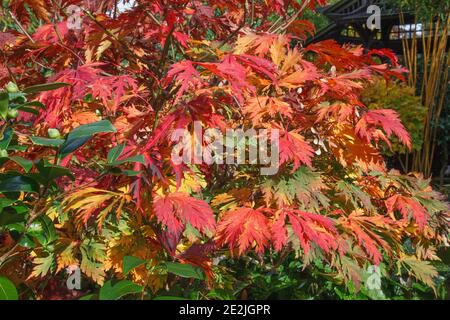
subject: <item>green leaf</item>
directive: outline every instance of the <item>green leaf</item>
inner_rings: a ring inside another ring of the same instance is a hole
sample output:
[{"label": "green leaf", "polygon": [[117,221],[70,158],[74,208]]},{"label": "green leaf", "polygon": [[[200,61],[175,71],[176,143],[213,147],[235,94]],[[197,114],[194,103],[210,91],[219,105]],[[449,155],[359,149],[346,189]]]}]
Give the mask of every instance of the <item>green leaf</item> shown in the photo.
[{"label": "green leaf", "polygon": [[100,121],[88,124],[82,125],[78,127],[71,131],[68,135],[67,140],[80,138],[83,137],[90,137],[98,133],[116,132],[116,130],[109,120],[100,120]]},{"label": "green leaf", "polygon": [[62,157],[66,156],[67,154],[71,153],[80,147],[85,143],[94,135],[98,133],[116,132],[116,130],[109,120],[102,120],[100,121],[80,126],[71,131],[68,135],[65,143],[61,146],[60,153]]},{"label": "green leaf", "polygon": [[23,107],[36,107],[41,109],[45,109],[45,105],[38,101],[33,101],[29,102],[19,105],[15,108],[20,109]]},{"label": "green leaf", "polygon": [[96,282],[103,282],[105,276],[105,272],[103,266],[103,262],[106,258],[106,248],[104,244],[96,242],[89,238],[85,238],[81,244],[80,249],[82,257],[80,267],[81,271]]},{"label": "green leaf", "polygon": [[18,300],[18,294],[17,290],[15,286],[8,278],[1,276],[0,277],[0,300]]},{"label": "green leaf", "polygon": [[9,157],[9,159],[15,162],[22,167],[25,171],[25,172],[29,172],[33,165],[33,162],[30,160],[17,156],[13,156]]},{"label": "green leaf", "polygon": [[9,94],[6,92],[1,92],[0,95],[0,117],[4,119],[6,119],[8,110],[9,108]]},{"label": "green leaf", "polygon": [[415,278],[421,281],[430,287],[434,290],[436,290],[436,286],[434,282],[434,278],[436,278],[439,274],[435,267],[431,265],[429,261],[418,260],[415,256],[406,256],[399,261],[399,262],[407,265]]},{"label": "green leaf", "polygon": [[44,257],[36,257],[33,259],[33,263],[35,264],[33,269],[32,274],[35,277],[42,277],[46,275],[50,272],[54,270],[55,264],[54,256],[51,252],[48,256]]},{"label": "green leaf", "polygon": [[52,139],[43,137],[31,136],[30,138],[33,143],[33,144],[37,145],[53,147],[58,147],[64,143],[66,141],[63,139]]},{"label": "green leaf", "polygon": [[2,209],[9,206],[15,202],[16,200],[9,199],[5,198],[0,198],[0,213]]},{"label": "green leaf", "polygon": [[21,104],[25,103],[26,101],[26,97],[24,93],[22,92],[14,92],[12,93],[8,93],[10,103],[11,102],[15,102]]},{"label": "green leaf", "polygon": [[121,154],[123,151],[125,147],[125,144],[119,144],[113,148],[108,152],[107,159],[108,163],[111,163],[117,160],[117,159]]},{"label": "green leaf", "polygon": [[23,107],[17,107],[13,109],[16,109],[21,110],[21,111],[34,114],[37,115],[39,114],[39,111],[35,109],[25,106],[21,106]]},{"label": "green leaf", "polygon": [[124,256],[123,259],[123,274],[126,275],[133,269],[145,263],[147,261],[136,257],[130,256]]},{"label": "green leaf", "polygon": [[11,141],[12,140],[13,132],[12,128],[8,127],[3,134],[3,136],[0,136],[0,149],[6,150],[8,148]]},{"label": "green leaf", "polygon": [[41,245],[48,245],[54,241],[58,238],[55,227],[51,220],[48,216],[41,216],[33,222],[27,232],[27,234],[37,239]]},{"label": "green leaf", "polygon": [[7,150],[15,151],[26,152],[28,148],[27,146],[23,145],[10,145]]},{"label": "green leaf", "polygon": [[60,157],[64,157],[69,154],[76,150],[82,146],[91,138],[90,136],[86,136],[86,137],[77,138],[69,140],[68,140],[61,146],[60,153]]},{"label": "green leaf", "polygon": [[124,170],[121,172],[125,175],[130,176],[136,176],[142,173],[142,171],[128,170]]},{"label": "green leaf", "polygon": [[96,294],[88,294],[86,295],[81,297],[77,300],[96,300],[98,299],[98,295]]},{"label": "green leaf", "polygon": [[6,174],[0,174],[0,192],[21,192],[19,191],[28,192],[33,192],[37,193],[39,190],[39,186],[37,182],[33,179],[29,177],[18,174],[10,173]]},{"label": "green leaf", "polygon": [[22,238],[19,243],[20,246],[27,248],[32,248],[36,247],[36,245],[34,241],[33,241],[31,237],[25,234]]},{"label": "green leaf", "polygon": [[60,177],[67,176],[72,180],[76,180],[75,179],[73,175],[68,168],[56,165],[54,165],[44,164],[43,161],[39,161],[36,166],[39,171],[39,175],[36,175],[36,179],[42,183],[44,185],[48,185],[48,183]]},{"label": "green leaf", "polygon": [[167,262],[164,264],[166,267],[168,272],[172,273],[185,278],[191,278],[203,280],[205,277],[203,271],[199,268],[189,264],[185,264],[169,262]]},{"label": "green leaf", "polygon": [[111,280],[106,282],[100,290],[99,295],[99,300],[117,300],[126,295],[134,293],[138,293],[142,291],[142,286],[136,284],[128,280],[123,280],[113,284]]},{"label": "green leaf", "polygon": [[17,212],[11,207],[9,208],[7,208],[0,210],[0,226],[8,226],[8,229],[10,229],[9,226],[13,225],[13,224],[25,222],[25,215],[21,214],[17,214]]},{"label": "green leaf", "polygon": [[47,91],[58,89],[62,87],[70,86],[70,84],[66,83],[58,82],[53,83],[41,84],[28,87],[23,90],[23,92],[27,94],[32,93]]},{"label": "green leaf", "polygon": [[111,162],[110,165],[115,166],[115,165],[119,165],[125,163],[136,163],[134,162],[145,164],[145,160],[143,155],[136,155],[122,160]]}]

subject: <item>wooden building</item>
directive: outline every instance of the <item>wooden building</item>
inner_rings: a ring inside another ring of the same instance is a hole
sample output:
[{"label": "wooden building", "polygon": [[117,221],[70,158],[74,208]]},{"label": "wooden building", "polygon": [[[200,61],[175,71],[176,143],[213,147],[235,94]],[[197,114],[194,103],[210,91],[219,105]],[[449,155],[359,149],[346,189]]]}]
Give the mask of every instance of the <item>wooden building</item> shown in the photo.
[{"label": "wooden building", "polygon": [[[333,39],[341,43],[348,43],[361,44],[368,48],[390,48],[399,55],[403,54],[402,43],[402,39],[412,39],[415,35],[418,39],[422,38],[423,32],[426,37],[431,31],[424,28],[422,24],[415,22],[415,15],[411,12],[404,12],[401,16],[399,8],[395,5],[395,1],[385,0],[342,0],[334,4],[323,8],[320,12],[329,19],[330,23],[327,27],[318,31],[316,35],[307,42],[314,42],[329,39]],[[372,31],[367,25],[368,20],[374,11],[368,11],[368,7],[375,5],[380,9],[380,29],[374,28]],[[418,41],[419,49],[419,53],[421,50],[421,41]]]}]

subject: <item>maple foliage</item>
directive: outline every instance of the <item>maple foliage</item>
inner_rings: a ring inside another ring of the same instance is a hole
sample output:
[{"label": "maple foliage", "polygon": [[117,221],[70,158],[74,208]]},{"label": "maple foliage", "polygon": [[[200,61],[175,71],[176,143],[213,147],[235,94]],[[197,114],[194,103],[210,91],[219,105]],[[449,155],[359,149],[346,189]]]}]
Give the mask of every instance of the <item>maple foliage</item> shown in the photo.
[{"label": "maple foliage", "polygon": [[213,213],[211,209],[206,202],[188,196],[184,194],[176,193],[172,193],[167,196],[155,199],[153,205],[154,210],[158,220],[164,225],[167,226],[168,231],[178,235],[181,232],[184,226],[188,223],[198,230],[204,233],[208,231],[212,232],[215,228],[215,221]]},{"label": "maple foliage", "polygon": [[[390,145],[393,136],[410,149],[410,138],[395,111],[387,109],[369,110],[360,100],[361,93],[374,77],[403,78],[405,71],[390,50],[366,50],[360,46],[341,45],[331,40],[304,45],[305,35],[313,32],[311,23],[302,19],[303,11],[326,3],[322,0],[300,1],[267,0],[254,2],[250,10],[247,1],[136,1],[128,8],[120,8],[121,1],[106,0],[86,1],[79,0],[61,1],[58,6],[47,0],[13,0],[2,16],[9,28],[0,34],[0,46],[4,48],[0,64],[0,86],[14,82],[26,98],[19,105],[20,94],[6,96],[18,109],[18,118],[0,120],[1,132],[0,142],[16,143],[16,147],[8,148],[8,159],[1,160],[0,197],[2,209],[15,205],[28,209],[23,226],[52,230],[51,237],[32,240],[41,244],[27,248],[19,238],[2,245],[0,267],[18,271],[20,267],[13,259],[25,259],[34,265],[17,283],[27,282],[61,273],[66,267],[79,266],[84,275],[100,286],[111,277],[127,278],[155,292],[166,286],[169,269],[162,267],[167,262],[199,267],[213,286],[220,268],[213,258],[229,253],[232,260],[244,256],[295,253],[305,268],[314,266],[315,259],[330,266],[332,278],[360,286],[364,269],[369,265],[395,265],[432,287],[437,273],[429,263],[439,259],[432,253],[448,241],[448,206],[419,174],[403,174],[388,168],[380,152],[381,144]],[[186,129],[194,136],[195,121],[201,121],[203,128],[216,128],[222,133],[235,128],[276,129],[280,131],[278,172],[272,176],[259,175],[261,164],[175,164],[171,158],[174,142],[171,135],[178,129]],[[69,4],[80,6],[81,28],[72,30],[67,24]],[[9,180],[26,184],[20,195],[11,195],[2,188]],[[130,255],[145,262],[127,273],[122,262]],[[44,90],[30,89],[38,84],[62,84]],[[22,229],[22,238],[31,239],[36,234]],[[279,20],[268,19],[267,11],[279,15]],[[47,137],[55,128],[60,135],[53,139]],[[406,241],[412,245],[408,253],[403,245]],[[14,139],[7,138],[6,132],[12,132]]]},{"label": "maple foliage", "polygon": [[270,240],[271,236],[268,225],[268,218],[259,210],[255,210],[251,208],[239,208],[226,214],[222,219],[218,231],[221,236],[218,240],[219,243],[226,243],[233,247],[238,246],[238,253],[242,253],[254,245],[256,246],[255,251],[261,253],[268,245],[268,240]]}]

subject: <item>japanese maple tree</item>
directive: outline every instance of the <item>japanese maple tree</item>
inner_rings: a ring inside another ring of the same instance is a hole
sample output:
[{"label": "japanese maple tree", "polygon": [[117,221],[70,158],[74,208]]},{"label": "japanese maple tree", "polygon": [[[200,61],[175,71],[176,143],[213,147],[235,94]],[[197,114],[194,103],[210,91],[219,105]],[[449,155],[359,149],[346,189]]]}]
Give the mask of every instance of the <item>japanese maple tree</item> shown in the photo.
[{"label": "japanese maple tree", "polygon": [[[315,31],[313,25],[302,18],[304,12],[325,4],[325,0],[206,1],[12,0],[2,9],[0,41],[0,85],[5,88],[0,94],[0,272],[17,285],[26,283],[38,298],[71,297],[64,287],[67,269],[78,267],[91,284],[107,287],[114,277],[134,282],[133,292],[152,295],[187,272],[195,279],[204,278],[204,288],[222,288],[221,275],[228,274],[219,260],[269,256],[275,266],[292,253],[305,269],[321,263],[328,266],[328,278],[357,290],[367,281],[367,268],[380,265],[385,278],[408,275],[434,289],[438,273],[432,263],[438,260],[437,247],[448,244],[449,207],[418,173],[403,174],[388,168],[379,150],[394,139],[411,148],[410,138],[393,109],[368,110],[359,97],[374,76],[383,76],[388,82],[403,78],[406,71],[390,50],[367,50],[360,46],[340,45],[331,40],[305,45],[305,39]],[[188,129],[194,136],[194,122],[200,121],[204,128],[216,128],[222,132],[234,128],[279,129],[279,167],[276,175],[260,175],[261,164],[174,164],[172,133],[177,129]]]}]

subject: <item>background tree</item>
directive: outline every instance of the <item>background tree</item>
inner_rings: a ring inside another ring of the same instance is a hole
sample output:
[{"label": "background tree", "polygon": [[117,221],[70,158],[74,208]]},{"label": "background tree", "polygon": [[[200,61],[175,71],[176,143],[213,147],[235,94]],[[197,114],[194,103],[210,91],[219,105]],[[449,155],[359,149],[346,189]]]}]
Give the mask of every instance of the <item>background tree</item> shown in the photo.
[{"label": "background tree", "polygon": [[[442,187],[444,173],[447,168],[449,156],[448,149],[448,130],[447,119],[449,100],[449,77],[450,59],[448,39],[450,31],[450,1],[437,2],[425,0],[406,0],[399,3],[403,9],[413,11],[416,17],[416,23],[420,28],[421,32],[413,32],[412,39],[402,38],[405,64],[410,71],[408,82],[411,87],[416,88],[418,93],[421,97],[423,105],[427,108],[427,115],[424,120],[424,141],[421,150],[414,152],[410,161],[412,170],[423,172],[427,176],[431,176],[433,169],[433,164],[436,164],[436,155],[440,155],[441,164],[435,172],[439,172]],[[418,54],[418,46],[423,47],[423,54]]]}]

